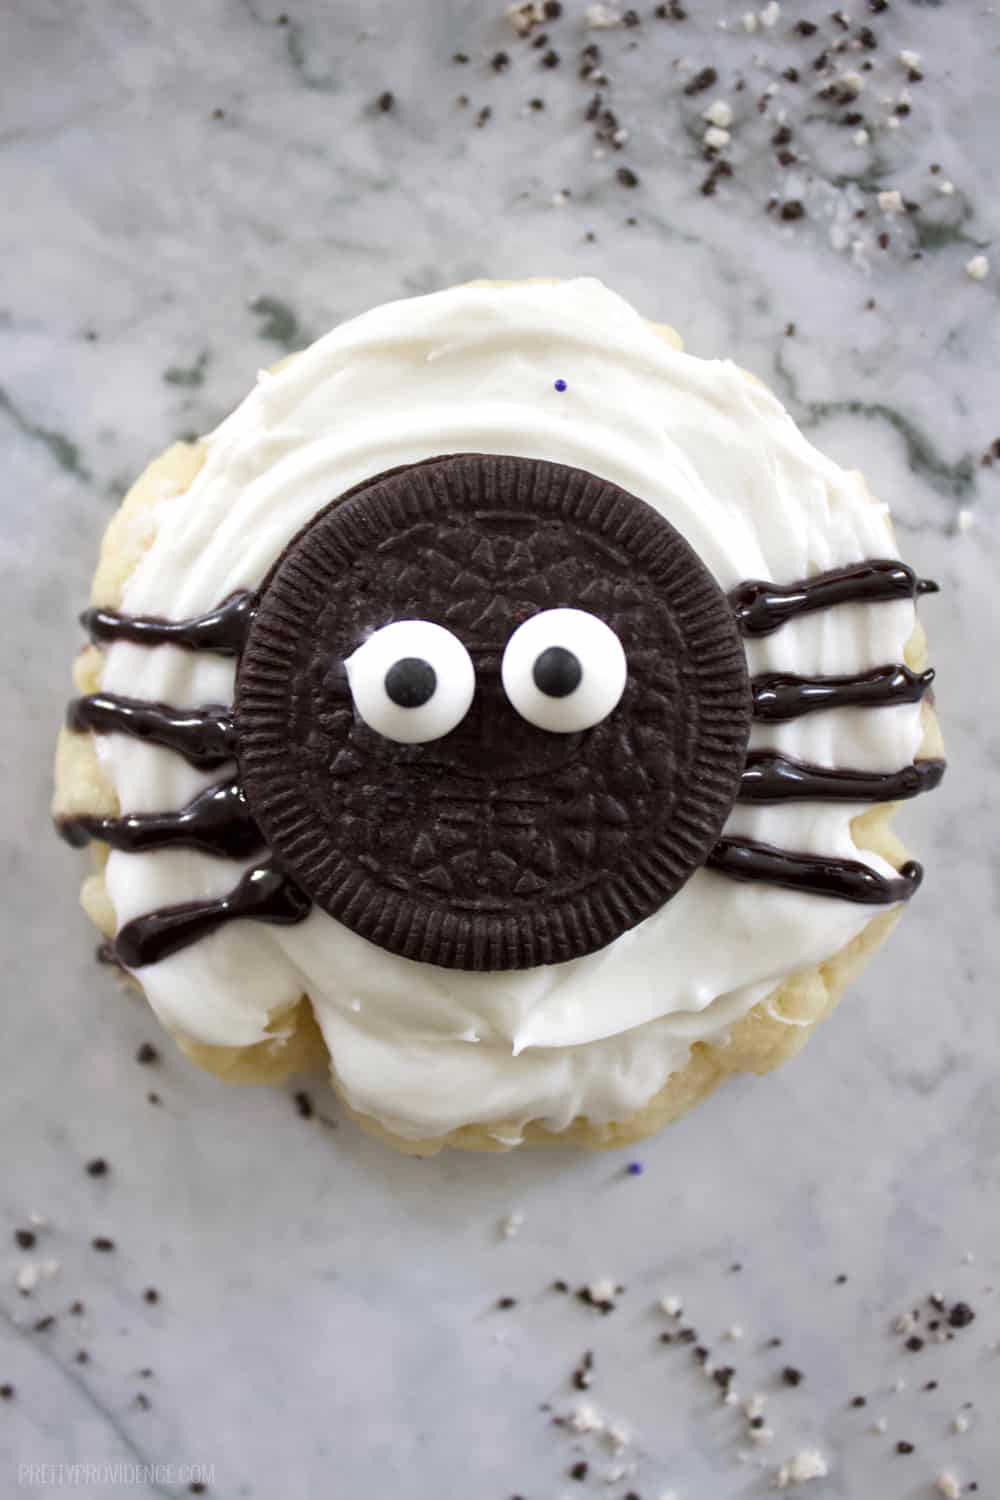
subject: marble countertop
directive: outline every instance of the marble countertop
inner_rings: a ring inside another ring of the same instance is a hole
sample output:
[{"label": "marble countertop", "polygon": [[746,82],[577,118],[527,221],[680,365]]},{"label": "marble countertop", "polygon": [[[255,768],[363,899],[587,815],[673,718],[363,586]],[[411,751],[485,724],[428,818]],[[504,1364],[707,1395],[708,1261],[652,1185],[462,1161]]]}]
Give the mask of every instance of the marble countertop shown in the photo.
[{"label": "marble countertop", "polygon": [[[846,29],[814,0],[765,8],[748,31],[741,5],[685,0],[686,19],[662,19],[642,0],[639,26],[588,33],[580,0],[568,0],[536,49],[483,0],[291,0],[218,2],[16,0],[7,6],[0,110],[3,562],[8,647],[3,656],[5,1014],[0,1349],[0,1490],[181,1495],[200,1482],[218,1497],[392,1496],[394,1500],[557,1500],[587,1496],[731,1500],[765,1493],[776,1468],[800,1449],[819,1448],[831,1472],[806,1490],[835,1500],[919,1500],[945,1471],[986,1499],[1000,1493],[1000,1275],[996,794],[1000,746],[994,687],[999,466],[981,462],[1000,433],[996,371],[1000,250],[980,281],[966,271],[995,235],[998,19],[991,6],[845,0]],[[230,1090],[186,1065],[91,960],[92,935],[75,906],[76,865],[48,832],[49,760],[99,533],[134,473],[170,439],[214,425],[266,364],[367,305],[475,276],[598,274],[648,312],[678,325],[695,353],[732,355],[772,384],[821,448],[864,471],[893,508],[906,557],[944,586],[926,607],[953,770],[939,795],[905,811],[904,829],[929,870],[917,907],[802,1058],[769,1080],[734,1082],[693,1116],[625,1157],[553,1153],[401,1160],[337,1120],[320,1082],[307,1084],[318,1113],[302,1119],[290,1090]],[[742,1398],[764,1390],[771,1441],[758,1444],[683,1343],[662,1345],[661,1295],[671,1294]],[[976,1312],[952,1340],[909,1351],[892,1321],[935,1292]],[[585,1400],[631,1435],[624,1447],[552,1423]],[[550,1287],[605,1277],[624,1286],[609,1317]],[[719,168],[703,158],[703,110],[719,98],[734,111]],[[580,50],[597,42],[609,83],[578,77]],[[595,1357],[589,1390],[570,1380],[586,1349]],[[614,120],[583,118],[595,90]],[[161,1048],[157,1062],[135,1061],[142,1042]]]}]

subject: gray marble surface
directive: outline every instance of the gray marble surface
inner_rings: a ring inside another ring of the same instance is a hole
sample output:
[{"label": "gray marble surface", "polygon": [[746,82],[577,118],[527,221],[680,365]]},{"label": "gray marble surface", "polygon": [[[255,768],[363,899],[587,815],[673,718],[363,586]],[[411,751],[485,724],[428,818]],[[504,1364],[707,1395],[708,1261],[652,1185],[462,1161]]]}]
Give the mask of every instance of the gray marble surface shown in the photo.
[{"label": "gray marble surface", "polygon": [[[283,25],[278,0],[6,0],[0,73],[0,301],[4,599],[2,833],[6,868],[0,1364],[0,1491],[184,1494],[201,1464],[215,1496],[502,1500],[594,1496],[726,1500],[765,1493],[773,1468],[804,1445],[822,1449],[831,1473],[807,1490],[839,1500],[918,1500],[945,1469],[986,1498],[1000,1493],[997,1010],[997,507],[1000,471],[980,459],[1000,432],[996,376],[1000,259],[981,282],[964,270],[995,234],[998,20],[991,6],[893,1],[884,15],[848,0],[849,33],[811,0],[783,7],[774,27],[745,31],[742,4],[686,0],[687,20],[658,20],[643,0],[640,27],[586,35],[576,0],[548,28],[554,68],[481,0],[295,0]],[[905,554],[945,586],[926,606],[953,769],[941,794],[905,812],[905,829],[929,868],[925,887],[902,929],[800,1060],[765,1083],[743,1080],[630,1157],[563,1153],[411,1161],[391,1156],[347,1126],[299,1118],[290,1091],[229,1090],[173,1055],[142,1068],[134,1055],[156,1026],[91,963],[92,935],[75,908],[76,862],[48,833],[49,758],[100,528],[144,460],[177,435],[207,429],[245,392],[257,368],[370,304],[472,276],[593,273],[682,330],[695,353],[730,353],[774,385],[822,449],[864,470],[894,509]],[[659,1295],[674,1293],[741,1395],[765,1389],[773,1442],[751,1450],[743,1422],[684,1348],[659,1344]],[[977,1318],[951,1341],[908,1353],[891,1320],[933,1291],[971,1303]],[[585,1348],[594,1350],[593,1403],[633,1434],[621,1457],[551,1422],[583,1399],[568,1378]],[[625,148],[596,156],[577,56],[586,40],[598,40]],[[716,97],[734,107],[729,175],[705,196],[700,113]],[[880,45],[829,56],[835,74],[859,71],[861,97],[817,98],[830,79],[812,59],[868,24]],[[604,1276],[626,1286],[608,1318],[547,1287]],[[897,190],[917,208],[888,214],[877,193]],[[719,81],[696,96],[684,88],[707,65]],[[908,80],[901,49],[919,51],[921,79]],[[525,1220],[505,1241],[497,1225],[515,1209]],[[806,1373],[797,1389],[780,1382],[785,1363]],[[13,1236],[44,1215],[27,1250]]]}]

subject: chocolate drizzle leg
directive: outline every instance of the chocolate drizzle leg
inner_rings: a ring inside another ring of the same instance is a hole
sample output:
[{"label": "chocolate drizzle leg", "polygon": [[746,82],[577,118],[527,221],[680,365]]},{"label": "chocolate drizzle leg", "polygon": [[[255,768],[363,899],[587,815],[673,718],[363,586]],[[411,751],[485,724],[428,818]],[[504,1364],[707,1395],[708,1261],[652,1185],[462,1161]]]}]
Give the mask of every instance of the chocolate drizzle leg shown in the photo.
[{"label": "chocolate drizzle leg", "polygon": [[898,560],[872,560],[849,567],[833,570],[787,585],[779,585],[765,580],[746,580],[737,585],[728,596],[740,629],[744,635],[754,637],[766,636],[797,616],[845,603],[873,603],[912,598],[916,595],[937,592],[939,586],[932,581],[918,579],[912,569]]},{"label": "chocolate drizzle leg", "polygon": [[125,641],[143,646],[172,645],[191,651],[207,651],[229,656],[237,656],[244,645],[256,605],[256,596],[248,591],[235,594],[216,609],[200,616],[173,622],[154,617],[137,617],[97,608],[87,609],[79,618],[94,643],[103,644]]},{"label": "chocolate drizzle leg", "polygon": [[198,709],[180,709],[110,694],[99,693],[72,700],[68,706],[66,722],[69,728],[78,731],[90,730],[99,733],[120,733],[176,752],[198,769],[207,770],[216,768],[235,758],[236,736],[231,710],[222,707],[210,706]]},{"label": "chocolate drizzle leg", "polygon": [[872,773],[807,764],[771,751],[754,751],[748,755],[738,798],[739,802],[766,804],[800,800],[868,803],[908,799],[935,788],[944,776],[945,761],[929,759],[917,762],[893,773]]},{"label": "chocolate drizzle leg", "polygon": [[242,789],[236,780],[220,782],[201,793],[179,811],[135,814],[118,817],[83,816],[58,820],[57,829],[65,841],[79,848],[92,839],[101,840],[117,850],[130,853],[148,852],[168,848],[191,848],[211,855],[233,859],[248,858],[264,847],[265,840],[248,810]]},{"label": "chocolate drizzle leg", "polygon": [[250,869],[230,894],[213,901],[193,902],[162,908],[132,920],[121,929],[114,943],[114,952],[118,960],[128,968],[135,969],[158,962],[205,937],[230,921],[247,918],[282,925],[292,925],[304,920],[311,908],[310,900],[297,884],[279,870],[269,865]]},{"label": "chocolate drizzle leg", "polygon": [[766,844],[725,837],[714,848],[707,861],[707,867],[733,879],[774,884],[793,891],[842,899],[864,905],[886,905],[908,900],[919,886],[923,877],[923,868],[915,860],[905,864],[896,879],[888,879],[860,861],[785,851]]},{"label": "chocolate drizzle leg", "polygon": [[763,674],[752,679],[753,717],[760,722],[785,722],[815,711],[842,707],[877,708],[920,701],[931,687],[935,674],[932,668],[917,674],[903,664],[879,667],[865,674],[811,678],[782,674]]}]

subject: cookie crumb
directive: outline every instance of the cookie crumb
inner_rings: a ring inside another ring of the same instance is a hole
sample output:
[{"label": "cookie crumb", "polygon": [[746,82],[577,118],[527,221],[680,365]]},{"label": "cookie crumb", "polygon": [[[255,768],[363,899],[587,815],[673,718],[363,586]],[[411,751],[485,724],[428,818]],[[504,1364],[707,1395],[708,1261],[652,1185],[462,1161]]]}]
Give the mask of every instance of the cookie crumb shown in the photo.
[{"label": "cookie crumb", "polygon": [[36,1243],[36,1236],[31,1230],[21,1229],[16,1229],[14,1235],[15,1242],[20,1249],[28,1250],[34,1247]]},{"label": "cookie crumb", "polygon": [[93,1249],[100,1252],[106,1253],[114,1251],[115,1245],[113,1240],[106,1236],[97,1236],[92,1239],[91,1244]]},{"label": "cookie crumb", "polygon": [[152,1287],[147,1287],[143,1293],[143,1300],[148,1304],[157,1304],[160,1300],[160,1294],[156,1288]]},{"label": "cookie crumb", "polygon": [[965,265],[965,271],[969,278],[975,281],[984,281],[990,273],[990,262],[986,255],[980,254],[971,258]]},{"label": "cookie crumb", "polygon": [[667,1295],[660,1298],[658,1305],[661,1311],[667,1315],[674,1318],[679,1317],[683,1309],[681,1301],[679,1298],[673,1295]]},{"label": "cookie crumb", "polygon": [[500,1224],[500,1235],[502,1239],[507,1240],[514,1238],[518,1235],[525,1221],[525,1215],[518,1211],[511,1211]]},{"label": "cookie crumb", "polygon": [[951,1473],[946,1471],[938,1475],[935,1482],[936,1491],[945,1500],[960,1500],[961,1494],[961,1485],[957,1478]]},{"label": "cookie crumb", "polygon": [[887,1419],[883,1416],[876,1419],[871,1426],[872,1433],[881,1435],[887,1431],[888,1425]]},{"label": "cookie crumb", "polygon": [[85,1169],[87,1174],[92,1177],[99,1177],[107,1175],[109,1170],[109,1166],[106,1160],[102,1158],[95,1158],[87,1163]]},{"label": "cookie crumb", "polygon": [[963,1414],[959,1413],[953,1419],[951,1425],[952,1432],[959,1435],[966,1433],[969,1429],[971,1424],[969,1418]]},{"label": "cookie crumb", "polygon": [[601,1432],[604,1428],[604,1421],[597,1409],[591,1404],[585,1403],[580,1405],[568,1419],[568,1424],[574,1432],[580,1433]]},{"label": "cookie crumb", "polygon": [[15,1283],[18,1291],[23,1295],[29,1295],[34,1290],[39,1278],[40,1270],[37,1264],[33,1262],[28,1262],[19,1268],[15,1278]]},{"label": "cookie crumb", "polygon": [[139,1047],[135,1055],[136,1062],[141,1065],[151,1065],[157,1063],[160,1059],[160,1055],[156,1047],[148,1042],[143,1042]]},{"label": "cookie crumb", "polygon": [[914,1453],[915,1447],[913,1443],[907,1440],[899,1440],[896,1444],[896,1453],[903,1456],[908,1456]]},{"label": "cookie crumb", "polygon": [[596,3],[588,6],[583,13],[583,20],[586,27],[596,30],[603,29],[611,29],[621,25],[624,19],[622,13],[605,4]]},{"label": "cookie crumb", "polygon": [[728,102],[720,98],[715,100],[703,113],[702,118],[710,124],[726,130],[733,122],[733,111]]},{"label": "cookie crumb", "polygon": [[792,1387],[798,1387],[803,1381],[804,1377],[802,1372],[798,1369],[794,1367],[789,1366],[782,1369],[782,1379],[785,1385]]},{"label": "cookie crumb", "polygon": [[786,1462],[777,1472],[774,1482],[776,1488],[782,1489],[828,1475],[829,1469],[824,1456],[816,1449],[803,1449]]}]

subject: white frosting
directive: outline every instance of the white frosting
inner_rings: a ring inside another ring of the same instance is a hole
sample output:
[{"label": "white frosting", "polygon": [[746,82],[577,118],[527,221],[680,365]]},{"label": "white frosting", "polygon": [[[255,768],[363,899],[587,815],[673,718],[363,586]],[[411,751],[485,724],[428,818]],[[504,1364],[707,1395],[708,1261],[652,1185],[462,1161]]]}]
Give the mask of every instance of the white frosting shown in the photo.
[{"label": "white frosting", "polygon": [[[872,502],[860,475],[843,471],[810,447],[774,396],[730,362],[700,360],[671,348],[622,300],[589,278],[553,285],[461,288],[381,307],[331,332],[277,374],[261,373],[256,389],[208,440],[208,459],[186,495],[162,504],[154,543],[126,587],[125,611],[180,618],[208,610],[237,590],[257,586],[292,536],[333,497],[391,467],[457,451],[490,452],[555,460],[600,474],[656,506],[685,535],[725,590],[748,577],[790,580],[870,557],[896,555],[885,507]],[[417,964],[374,947],[319,910],[294,928],[240,921],[140,973],[148,998],[165,1026],[204,1043],[240,1047],[262,1039],[270,1016],[308,993],[331,1052],[337,1084],[352,1105],[408,1138],[436,1136],[466,1122],[483,1122],[509,1139],[531,1118],[561,1129],[577,1114],[604,1123],[636,1112],[687,1059],[691,1042],[718,1037],[787,974],[825,959],[861,931],[872,911],[846,902],[736,882],[701,869],[662,910],[600,952],[564,964],[514,973],[473,974]],[[801,618],[747,647],[751,672],[853,673],[900,660],[915,620],[912,602],[834,608]],[[918,704],[867,712],[838,710],[753,730],[752,743],[825,765],[890,772],[912,761],[921,738]],[[138,855],[111,853],[107,884],[120,924],[156,907],[223,894],[238,879],[233,864],[186,850]],[[107,652],[104,689],[177,705],[231,701],[234,666],[220,657],[119,644]],[[169,752],[108,735],[98,745],[125,812],[178,807],[211,780]],[[793,804],[736,807],[726,831],[796,850],[859,858],[850,829],[854,805]],[[867,855],[871,867],[892,874],[884,860]]]}]

